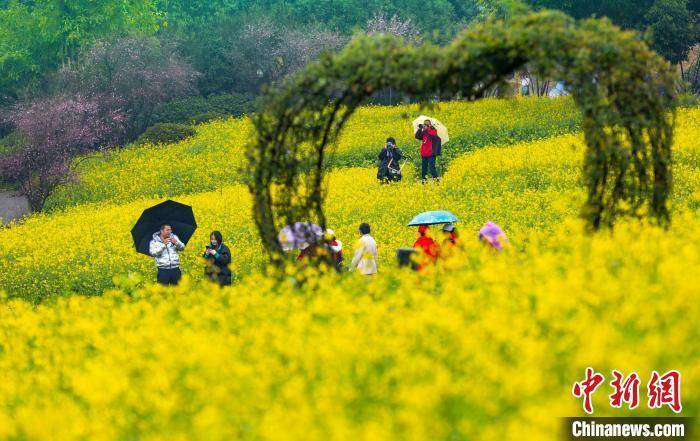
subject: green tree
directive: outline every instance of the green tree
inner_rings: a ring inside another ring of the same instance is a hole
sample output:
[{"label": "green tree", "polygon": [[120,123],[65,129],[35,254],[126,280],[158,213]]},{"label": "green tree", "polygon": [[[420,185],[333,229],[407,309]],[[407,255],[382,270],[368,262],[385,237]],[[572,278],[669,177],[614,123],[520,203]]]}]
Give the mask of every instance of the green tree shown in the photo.
[{"label": "green tree", "polygon": [[40,76],[72,61],[81,49],[104,37],[137,33],[142,34],[154,34],[160,26],[162,15],[156,7],[155,0],[36,0],[32,1],[6,0],[0,10],[0,82],[0,97],[4,97],[5,101],[18,98],[21,88],[37,82]]},{"label": "green tree", "polygon": [[505,19],[513,16],[517,14],[526,12],[528,9],[528,5],[519,0],[475,0],[479,11],[479,16],[482,18],[496,18]]},{"label": "green tree", "polygon": [[675,64],[685,59],[691,47],[698,43],[700,24],[698,17],[700,13],[700,0],[611,0],[589,1],[563,0],[527,0],[528,4],[538,9],[542,8],[559,9],[576,18],[598,17],[605,16],[611,19],[615,23],[624,28],[637,30],[643,33],[649,31],[648,35],[652,38],[651,47]]},{"label": "green tree", "polygon": [[38,24],[32,17],[28,8],[21,4],[17,3],[0,11],[0,105],[17,100],[20,88],[36,78],[44,66],[51,64],[47,59],[46,54],[52,50],[51,46],[42,38]]},{"label": "green tree", "polygon": [[163,12],[168,27],[184,29],[193,27],[199,30],[203,25],[220,20],[222,17],[232,15],[245,9],[242,1],[238,0],[210,0],[204,1],[182,0],[156,0],[156,5],[159,11]]},{"label": "green tree", "polygon": [[698,41],[698,27],[684,0],[656,0],[645,16],[651,33],[653,37],[653,48],[675,65],[687,59],[690,48]]}]

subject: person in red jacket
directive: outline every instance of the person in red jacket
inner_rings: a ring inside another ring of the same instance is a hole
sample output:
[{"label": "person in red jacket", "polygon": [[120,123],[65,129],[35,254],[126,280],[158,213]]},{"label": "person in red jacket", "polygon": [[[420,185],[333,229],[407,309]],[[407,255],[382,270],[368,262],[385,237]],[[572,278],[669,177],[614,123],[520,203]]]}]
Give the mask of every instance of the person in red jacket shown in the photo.
[{"label": "person in red jacket", "polygon": [[426,225],[421,225],[418,230],[419,236],[412,248],[418,249],[421,254],[421,259],[417,270],[421,270],[426,266],[436,262],[440,252],[439,246],[432,237],[427,234],[428,226]]},{"label": "person in red jacket", "polygon": [[425,180],[429,174],[434,178],[438,177],[436,166],[436,153],[433,145],[440,142],[437,134],[437,130],[433,127],[430,120],[426,119],[423,124],[420,124],[418,130],[415,135],[416,139],[421,140],[420,153],[422,160],[422,166],[421,179]]}]

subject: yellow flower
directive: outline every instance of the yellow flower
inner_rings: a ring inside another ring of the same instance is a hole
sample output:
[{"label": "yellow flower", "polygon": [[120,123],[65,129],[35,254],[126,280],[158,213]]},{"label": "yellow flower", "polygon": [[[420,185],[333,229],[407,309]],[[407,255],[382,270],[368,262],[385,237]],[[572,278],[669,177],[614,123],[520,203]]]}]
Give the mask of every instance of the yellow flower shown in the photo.
[{"label": "yellow flower", "polygon": [[[581,404],[571,396],[571,386],[590,364],[608,376],[611,370],[637,371],[645,382],[651,370],[679,369],[683,376],[683,407],[691,415],[700,405],[692,391],[700,389],[700,361],[697,355],[698,287],[700,283],[698,136],[700,132],[700,109],[680,110],[675,142],[673,225],[667,231],[641,220],[621,220],[614,230],[588,235],[577,215],[584,195],[579,181],[583,147],[579,134],[472,150],[453,161],[440,184],[417,184],[410,172],[401,183],[379,186],[373,167],[337,168],[327,175],[329,225],[344,244],[353,244],[360,222],[369,222],[379,248],[379,275],[371,280],[346,274],[305,274],[308,284],[276,283],[262,272],[266,259],[251,220],[251,203],[246,186],[229,181],[219,190],[199,171],[211,166],[210,158],[244,147],[235,140],[247,137],[245,120],[215,122],[200,128],[199,138],[171,146],[194,164],[181,177],[149,176],[143,172],[159,162],[161,147],[126,150],[103,160],[113,177],[88,164],[77,194],[61,193],[63,209],[30,217],[0,233],[0,438],[57,439],[448,439],[559,439],[559,416],[581,414]],[[169,194],[193,206],[200,226],[181,257],[185,279],[171,290],[151,283],[155,278],[154,262],[133,250],[129,230],[142,210]],[[457,214],[461,245],[454,256],[424,274],[396,268],[396,248],[414,243],[415,229],[404,226],[419,211],[445,208]],[[339,154],[357,154],[388,133],[409,143],[402,116],[412,108],[362,108],[337,146]],[[460,115],[469,114],[481,134],[501,115],[557,108],[565,101],[486,101],[474,109],[466,104],[446,104],[438,117],[459,132]],[[224,289],[205,281],[200,254],[213,229],[220,230],[232,252],[232,268],[241,281]],[[493,252],[477,242],[476,231],[489,219],[503,227],[512,245],[506,252]],[[660,415],[645,408],[612,410],[607,404],[607,390],[593,395],[597,415]],[[387,119],[371,131],[361,121]],[[98,203],[95,195],[106,188],[107,196]],[[222,167],[214,176],[230,173]]]}]

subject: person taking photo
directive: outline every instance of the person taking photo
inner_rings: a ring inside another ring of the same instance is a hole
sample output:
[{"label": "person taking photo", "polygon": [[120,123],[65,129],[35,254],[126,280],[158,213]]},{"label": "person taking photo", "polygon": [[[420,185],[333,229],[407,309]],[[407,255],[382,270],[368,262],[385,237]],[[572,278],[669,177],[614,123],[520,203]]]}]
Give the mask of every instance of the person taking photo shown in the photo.
[{"label": "person taking photo", "polygon": [[435,179],[439,177],[436,168],[436,157],[439,153],[441,141],[437,134],[437,130],[432,124],[431,120],[426,119],[423,124],[419,124],[418,129],[415,134],[415,138],[421,141],[420,152],[422,162],[421,179],[424,183],[428,175]]},{"label": "person taking photo", "polygon": [[396,182],[402,179],[401,167],[400,162],[404,157],[402,152],[396,145],[395,138],[391,137],[386,140],[386,145],[380,152],[378,156],[380,162],[377,177],[382,183],[387,182]]},{"label": "person taking photo", "polygon": [[231,260],[231,254],[230,250],[223,242],[222,234],[218,231],[213,231],[210,235],[210,244],[207,245],[203,256],[207,262],[205,269],[205,273],[209,279],[217,283],[222,286],[231,285],[232,273],[229,267]]},{"label": "person taking photo", "polygon": [[155,232],[149,245],[149,252],[154,258],[157,269],[157,282],[163,285],[178,285],[182,275],[179,266],[179,252],[184,250],[185,246],[172,231],[172,227],[168,224],[162,224],[159,231]]}]

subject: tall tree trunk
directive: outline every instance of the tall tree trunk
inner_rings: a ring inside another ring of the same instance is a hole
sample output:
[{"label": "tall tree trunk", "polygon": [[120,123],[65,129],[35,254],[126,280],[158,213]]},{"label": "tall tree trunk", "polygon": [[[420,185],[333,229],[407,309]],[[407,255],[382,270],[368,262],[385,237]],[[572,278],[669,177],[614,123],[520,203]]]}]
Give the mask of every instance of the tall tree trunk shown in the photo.
[{"label": "tall tree trunk", "polygon": [[700,71],[700,54],[699,54],[695,61],[693,78],[691,82],[691,86],[693,91],[696,93],[700,92],[700,84],[698,84],[699,77]]}]

